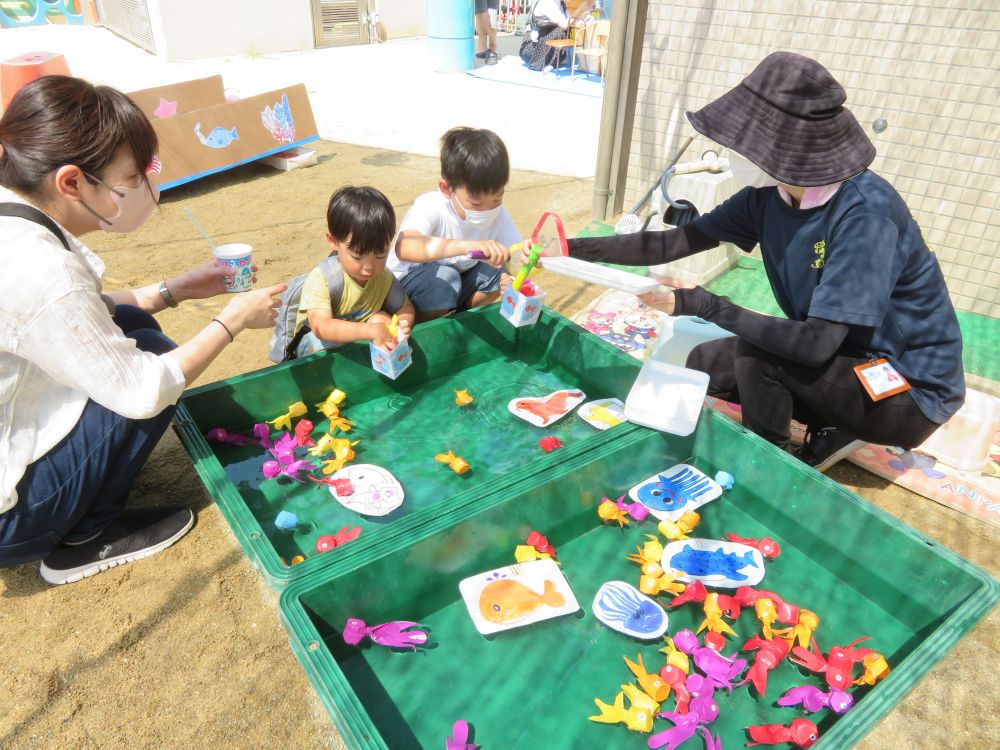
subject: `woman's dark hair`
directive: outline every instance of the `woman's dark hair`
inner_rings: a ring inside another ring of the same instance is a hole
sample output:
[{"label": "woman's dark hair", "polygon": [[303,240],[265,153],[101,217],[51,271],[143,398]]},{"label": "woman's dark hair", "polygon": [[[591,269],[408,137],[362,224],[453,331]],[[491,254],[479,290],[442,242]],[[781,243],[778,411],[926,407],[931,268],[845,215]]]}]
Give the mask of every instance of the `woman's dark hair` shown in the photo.
[{"label": "woman's dark hair", "polygon": [[370,186],[346,186],[339,189],[332,195],[327,208],[327,223],[329,232],[337,242],[346,244],[357,254],[382,253],[387,251],[395,233],[396,217],[391,203],[383,193]]},{"label": "woman's dark hair", "polygon": [[16,93],[0,120],[0,184],[22,194],[36,195],[49,175],[63,165],[73,164],[90,175],[101,176],[121,145],[126,144],[134,155],[139,171],[144,174],[158,147],[157,136],[149,120],[132,100],[117,90],[106,86],[97,86],[78,78],[51,74],[29,83]]},{"label": "woman's dark hair", "polygon": [[456,127],[447,131],[441,139],[441,175],[453,189],[464,187],[473,197],[499,193],[508,183],[510,170],[508,153],[502,140],[493,131],[466,127]]}]

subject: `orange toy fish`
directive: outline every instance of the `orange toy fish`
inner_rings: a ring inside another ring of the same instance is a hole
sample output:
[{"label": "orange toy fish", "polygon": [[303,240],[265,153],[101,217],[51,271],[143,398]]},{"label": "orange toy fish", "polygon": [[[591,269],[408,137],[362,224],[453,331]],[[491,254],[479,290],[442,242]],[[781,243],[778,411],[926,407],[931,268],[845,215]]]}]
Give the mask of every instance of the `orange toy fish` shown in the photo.
[{"label": "orange toy fish", "polygon": [[569,398],[580,398],[584,393],[578,391],[559,391],[544,399],[520,399],[515,402],[515,408],[529,413],[546,421],[555,416],[561,415],[566,412]]},{"label": "orange toy fish", "polygon": [[661,521],[658,525],[658,531],[666,537],[670,541],[676,541],[689,538],[689,534],[693,531],[700,521],[700,515],[692,510],[685,512],[677,522],[666,520]]},{"label": "orange toy fish", "polygon": [[630,522],[626,511],[618,507],[615,502],[605,498],[598,507],[597,512],[601,519],[605,522],[617,522],[621,527]]},{"label": "orange toy fish", "polygon": [[671,686],[665,682],[659,674],[652,673],[648,673],[644,665],[640,654],[637,658],[637,662],[633,662],[625,656],[625,661],[628,667],[636,677],[639,684],[647,696],[660,703],[667,699],[671,691]]},{"label": "orange toy fish", "polygon": [[872,685],[887,676],[891,671],[885,657],[881,654],[874,652],[864,657],[863,661],[864,671],[861,677],[854,681],[855,686],[863,684]]},{"label": "orange toy fish", "polygon": [[480,595],[480,612],[487,621],[497,624],[518,622],[531,614],[540,607],[544,605],[555,608],[565,605],[565,597],[557,591],[554,581],[545,580],[542,594],[537,593],[520,582],[508,578],[492,582],[485,587]]},{"label": "orange toy fish", "polygon": [[469,471],[471,467],[466,460],[454,454],[450,449],[447,453],[442,453],[435,456],[436,461],[447,464],[454,472],[460,475]]},{"label": "orange toy fish", "polygon": [[455,398],[455,403],[459,406],[464,406],[474,403],[474,398],[464,389],[461,390],[457,389],[453,389],[456,395]]}]

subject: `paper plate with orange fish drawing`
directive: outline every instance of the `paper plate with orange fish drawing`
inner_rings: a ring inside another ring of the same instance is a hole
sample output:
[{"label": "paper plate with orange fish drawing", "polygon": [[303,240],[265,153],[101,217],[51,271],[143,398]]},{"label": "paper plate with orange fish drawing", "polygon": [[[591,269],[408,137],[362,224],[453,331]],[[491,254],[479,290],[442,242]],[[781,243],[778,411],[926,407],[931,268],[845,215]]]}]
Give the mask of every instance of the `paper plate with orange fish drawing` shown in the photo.
[{"label": "paper plate with orange fish drawing", "polygon": [[553,560],[538,560],[504,567],[464,579],[459,584],[460,591],[473,622],[480,634],[487,635],[531,624],[572,613],[581,608],[559,567]]},{"label": "paper plate with orange fish drawing", "polygon": [[522,397],[511,400],[508,405],[509,412],[539,427],[547,427],[573,411],[586,397],[582,390],[572,389],[563,389],[542,397]]}]

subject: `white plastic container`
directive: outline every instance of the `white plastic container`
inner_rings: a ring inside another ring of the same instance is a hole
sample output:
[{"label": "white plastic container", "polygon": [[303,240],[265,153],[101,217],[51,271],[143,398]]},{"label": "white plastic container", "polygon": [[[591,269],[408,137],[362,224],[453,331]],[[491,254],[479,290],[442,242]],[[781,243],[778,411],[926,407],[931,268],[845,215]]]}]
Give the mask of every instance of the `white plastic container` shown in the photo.
[{"label": "white plastic container", "polygon": [[566,256],[553,256],[543,258],[544,269],[590,283],[637,295],[655,290],[660,286],[659,282],[652,278]]},{"label": "white plastic container", "polygon": [[967,389],[965,405],[952,417],[915,450],[927,453],[944,463],[961,470],[974,471],[984,466],[989,458],[991,441],[1000,427],[1000,399],[971,389]]},{"label": "white plastic container", "polygon": [[318,157],[316,151],[302,147],[296,147],[261,159],[262,162],[276,169],[283,171],[289,171],[300,168],[316,165],[318,162]]},{"label": "white plastic container", "polygon": [[625,403],[625,415],[628,421],[662,431],[681,436],[691,435],[697,425],[709,382],[709,374],[649,359],[642,367]]},{"label": "white plastic container", "polygon": [[714,324],[694,316],[679,316],[668,320],[671,324],[669,332],[666,325],[662,326],[655,346],[650,356],[653,359],[681,367],[685,366],[689,354],[696,346],[710,341],[735,335]]}]

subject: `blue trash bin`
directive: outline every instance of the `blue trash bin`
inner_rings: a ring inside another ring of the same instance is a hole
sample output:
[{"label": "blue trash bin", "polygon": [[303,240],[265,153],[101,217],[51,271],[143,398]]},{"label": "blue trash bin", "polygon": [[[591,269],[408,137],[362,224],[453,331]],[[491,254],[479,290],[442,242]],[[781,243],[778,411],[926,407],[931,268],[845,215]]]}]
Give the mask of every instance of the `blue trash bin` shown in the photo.
[{"label": "blue trash bin", "polygon": [[429,62],[434,70],[445,72],[462,72],[474,68],[474,0],[427,0],[427,50]]}]

